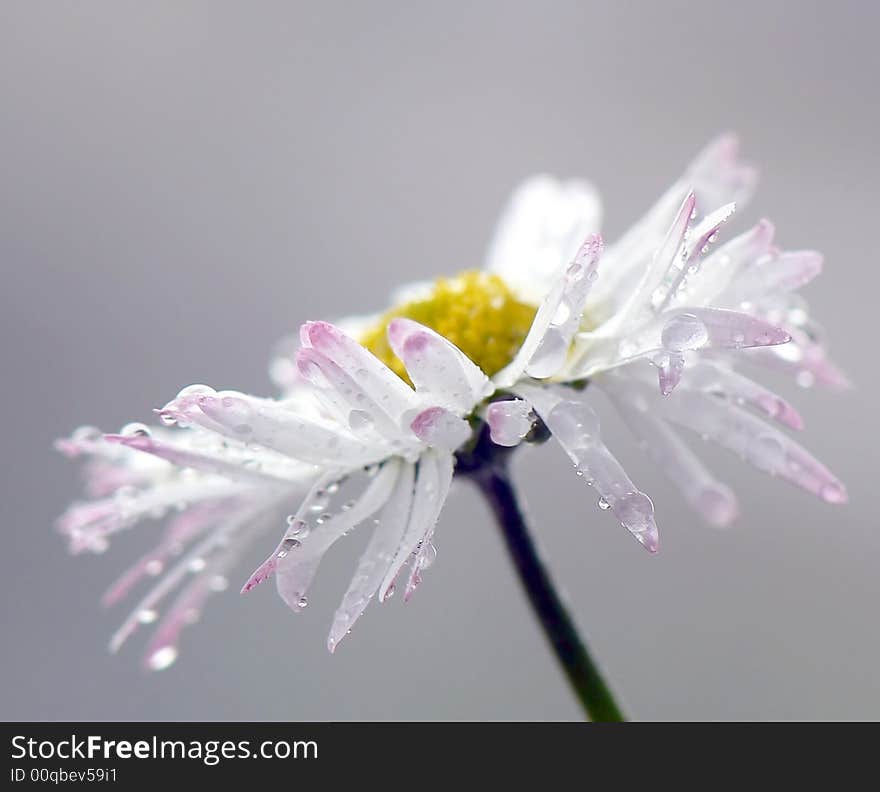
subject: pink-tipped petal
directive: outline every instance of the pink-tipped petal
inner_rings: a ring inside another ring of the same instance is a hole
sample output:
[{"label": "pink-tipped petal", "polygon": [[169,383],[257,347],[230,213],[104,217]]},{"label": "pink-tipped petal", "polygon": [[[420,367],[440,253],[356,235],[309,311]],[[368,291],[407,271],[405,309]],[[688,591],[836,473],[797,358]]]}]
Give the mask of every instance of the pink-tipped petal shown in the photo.
[{"label": "pink-tipped petal", "polygon": [[450,451],[456,451],[471,435],[471,429],[469,423],[441,407],[431,407],[419,413],[412,421],[410,426],[414,434],[423,442],[431,446],[440,448]]},{"label": "pink-tipped petal", "polygon": [[332,324],[324,322],[308,322],[303,327],[303,337],[308,345],[322,353],[357,382],[359,387],[376,402],[382,404],[385,410],[397,420],[408,410],[413,407],[414,393],[406,383],[371,353]]},{"label": "pink-tipped petal", "polygon": [[690,165],[684,178],[696,191],[701,206],[716,206],[730,202],[744,203],[750,198],[757,183],[758,174],[756,169],[739,158],[739,142],[735,135],[727,133],[711,141],[697,156]]},{"label": "pink-tipped petal", "polygon": [[534,423],[535,417],[530,404],[522,399],[515,399],[494,402],[487,406],[486,419],[490,429],[490,436],[493,442],[501,446],[510,447],[518,445],[531,429]]},{"label": "pink-tipped petal", "polygon": [[490,394],[492,389],[486,376],[465,354],[449,341],[425,326],[406,318],[396,318],[389,323],[387,331],[389,342],[396,355],[403,362],[412,381],[420,394],[437,401],[442,405],[459,412],[469,412],[475,404]]}]

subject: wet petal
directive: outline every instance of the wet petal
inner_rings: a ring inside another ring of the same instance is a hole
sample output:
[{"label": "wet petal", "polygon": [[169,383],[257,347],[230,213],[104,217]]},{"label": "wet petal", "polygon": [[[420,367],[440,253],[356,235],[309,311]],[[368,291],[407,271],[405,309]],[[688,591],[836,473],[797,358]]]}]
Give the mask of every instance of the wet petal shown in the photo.
[{"label": "wet petal", "polygon": [[539,307],[528,334],[511,364],[495,376],[495,382],[500,387],[508,387],[525,372],[535,378],[545,378],[557,373],[568,355],[570,343],[580,324],[585,301],[592,285],[596,278],[598,262],[603,248],[601,237],[593,234],[583,243],[574,260],[554,281],[552,288]]},{"label": "wet petal", "polygon": [[803,428],[803,420],[795,408],[783,398],[743,375],[714,361],[701,360],[689,370],[687,387],[723,397],[737,404],[745,404],[757,410],[766,416],[792,429],[799,430]]},{"label": "wet petal", "polygon": [[258,459],[246,448],[219,442],[213,443],[212,447],[188,448],[183,444],[169,442],[149,436],[106,435],[106,441],[115,443],[165,459],[180,468],[192,468],[203,472],[223,475],[231,479],[252,479],[276,481],[283,480],[290,481],[311,475],[311,468],[288,458],[265,451],[261,452]]},{"label": "wet petal", "polygon": [[[411,512],[405,532],[395,552],[394,559],[383,578],[379,591],[379,598],[382,602],[388,597],[398,573],[413,553],[418,550],[421,542],[431,534],[447,497],[452,478],[453,462],[451,455],[436,451],[427,451],[420,459],[418,465]],[[411,580],[407,588],[408,594],[414,589],[416,580]]]},{"label": "wet petal", "polygon": [[350,376],[367,395],[399,423],[401,416],[415,405],[415,394],[409,386],[370,352],[333,325],[325,322],[308,322],[302,327],[301,336],[308,345],[325,355]]},{"label": "wet petal", "polygon": [[556,387],[542,387],[523,384],[517,386],[517,393],[531,402],[537,412],[588,483],[594,486],[605,504],[642,545],[651,552],[658,551],[659,535],[655,521],[653,504],[648,496],[637,489],[622,467],[601,440],[598,416],[583,400],[572,400],[571,393]]},{"label": "wet petal", "polygon": [[198,402],[199,409],[216,425],[219,432],[236,440],[264,446],[304,462],[316,464],[366,464],[387,455],[387,449],[378,444],[357,439],[341,426],[306,418],[296,412],[268,399],[259,399],[241,394],[229,392],[215,396],[201,396]]},{"label": "wet petal", "polygon": [[680,389],[676,393],[655,403],[653,408],[658,415],[693,431],[740,455],[743,459],[762,471],[778,476],[820,497],[830,503],[843,503],[848,499],[844,486],[829,470],[798,444],[781,432],[754,415],[702,392]]},{"label": "wet petal", "polygon": [[488,395],[492,389],[485,374],[453,344],[435,332],[409,319],[397,318],[390,322],[387,330],[389,342],[396,355],[402,360],[418,393],[434,403],[462,414],[470,412],[476,404]]},{"label": "wet petal", "polygon": [[454,452],[470,438],[472,431],[468,422],[458,417],[451,412],[441,407],[431,407],[419,413],[410,424],[413,432],[420,440],[428,445]]},{"label": "wet petal", "polygon": [[401,469],[393,491],[378,520],[378,524],[368,545],[360,559],[353,578],[335,615],[328,639],[328,648],[332,653],[363,612],[377,591],[394,558],[408,523],[413,498],[414,466],[406,463]]},{"label": "wet petal", "polygon": [[640,441],[643,449],[657,466],[679,490],[690,506],[711,524],[720,527],[727,525],[737,517],[738,507],[734,494],[726,485],[716,480],[696,455],[667,423],[654,416],[650,410],[641,409],[626,397],[626,388],[615,387],[617,378],[602,377],[597,380],[598,387],[607,388],[613,394],[615,407],[633,433]]}]

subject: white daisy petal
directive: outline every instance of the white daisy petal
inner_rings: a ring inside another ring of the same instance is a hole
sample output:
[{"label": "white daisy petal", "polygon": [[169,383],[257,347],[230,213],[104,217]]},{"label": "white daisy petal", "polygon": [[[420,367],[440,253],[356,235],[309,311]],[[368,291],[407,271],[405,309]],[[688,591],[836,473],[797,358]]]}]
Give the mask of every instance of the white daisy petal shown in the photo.
[{"label": "white daisy petal", "polygon": [[627,397],[626,387],[615,387],[618,383],[617,378],[601,377],[596,384],[614,396],[614,405],[651,459],[679,490],[691,507],[705,518],[710,524],[721,527],[729,524],[737,516],[738,508],[734,494],[726,485],[716,480],[696,455],[669,425],[638,405]]},{"label": "white daisy petal", "polygon": [[273,481],[296,480],[309,476],[313,471],[312,467],[271,452],[265,452],[255,455],[245,446],[229,442],[205,444],[201,447],[188,447],[180,442],[171,442],[149,435],[138,435],[128,436],[111,434],[104,437],[109,443],[116,443],[146,453],[152,454],[181,468],[192,468],[203,472],[226,476],[231,479],[260,479]]},{"label": "white daisy petal", "polygon": [[437,333],[418,323],[405,318],[396,318],[389,323],[387,333],[391,347],[404,364],[417,392],[433,403],[461,414],[469,411],[492,390],[486,375],[456,347]]},{"label": "white daisy petal", "polygon": [[[417,470],[412,506],[406,530],[395,552],[394,559],[384,576],[379,591],[379,598],[381,602],[387,598],[401,569],[413,553],[417,551],[421,542],[432,532],[448,493],[453,471],[453,461],[451,456],[438,451],[428,451],[420,458]],[[413,587],[407,586],[407,592],[411,593]]]},{"label": "white daisy petal", "polygon": [[394,559],[396,551],[402,540],[408,523],[413,500],[414,464],[403,464],[391,495],[383,508],[371,540],[360,559],[352,580],[335,615],[328,639],[328,648],[332,653],[363,612],[377,591]]},{"label": "white daisy petal", "polygon": [[231,438],[267,447],[296,459],[316,464],[367,464],[382,458],[386,452],[372,444],[355,437],[342,426],[307,418],[268,399],[260,399],[236,393],[226,393],[215,396],[201,396],[198,403],[202,412],[215,423],[222,434]]},{"label": "white daisy petal", "polygon": [[379,403],[349,374],[317,349],[307,348],[297,352],[297,364],[303,376],[319,388],[325,385],[347,404],[348,410],[346,421],[348,428],[359,433],[363,430],[374,429],[387,441],[392,442],[400,438],[401,430],[399,419],[395,408],[387,409],[389,405]]},{"label": "white daisy petal", "polygon": [[323,556],[336,541],[349,531],[381,509],[391,496],[399,472],[400,464],[398,460],[392,459],[383,465],[375,477],[371,479],[362,494],[345,511],[327,512],[326,516],[315,518],[321,523],[310,527],[307,536],[297,523],[306,523],[310,515],[301,509],[276,550],[274,572],[278,592],[292,610],[299,611],[306,606],[306,594]]},{"label": "white daisy petal", "polygon": [[596,277],[598,263],[603,247],[601,237],[592,234],[580,247],[574,260],[565,269],[539,307],[528,333],[513,361],[501,372],[496,375],[495,381],[501,388],[511,384],[525,372],[531,377],[540,378],[549,376],[560,368],[568,356],[570,342],[579,325],[586,298]]},{"label": "white daisy petal", "polygon": [[759,470],[778,476],[831,503],[843,503],[848,498],[844,486],[830,471],[798,444],[777,429],[744,410],[699,391],[680,389],[671,396],[653,402],[652,407],[656,414],[695,432],[736,453]]},{"label": "white daisy petal", "polygon": [[688,280],[688,292],[683,298],[694,304],[707,304],[714,301],[720,305],[732,307],[736,304],[720,298],[729,284],[739,277],[742,272],[770,251],[775,231],[774,227],[768,220],[761,220],[751,229],[718,247]]},{"label": "white daisy petal", "polygon": [[414,406],[415,400],[414,392],[392,371],[370,352],[331,324],[324,322],[308,322],[303,327],[301,333],[304,345],[311,346],[326,356],[356,381],[359,387],[375,401],[380,404],[387,413],[399,421],[402,415]]},{"label": "white daisy petal", "polygon": [[738,404],[745,404],[755,409],[764,415],[791,429],[800,430],[804,427],[803,420],[795,408],[783,398],[745,376],[723,365],[718,361],[703,359],[696,363],[689,371],[687,387],[721,396]]},{"label": "white daisy petal", "polygon": [[553,385],[543,387],[521,383],[516,386],[517,394],[528,400],[574,463],[578,471],[599,493],[603,505],[610,508],[619,521],[649,552],[656,552],[659,544],[659,534],[654,518],[654,507],[650,498],[636,488],[622,467],[601,440],[598,416],[584,401],[572,398],[573,394]]},{"label": "white daisy petal", "polygon": [[786,251],[775,254],[759,257],[742,274],[721,299],[726,303],[734,305],[761,300],[769,294],[778,294],[791,292],[807,284],[821,272],[823,261],[821,254],[815,251]]}]

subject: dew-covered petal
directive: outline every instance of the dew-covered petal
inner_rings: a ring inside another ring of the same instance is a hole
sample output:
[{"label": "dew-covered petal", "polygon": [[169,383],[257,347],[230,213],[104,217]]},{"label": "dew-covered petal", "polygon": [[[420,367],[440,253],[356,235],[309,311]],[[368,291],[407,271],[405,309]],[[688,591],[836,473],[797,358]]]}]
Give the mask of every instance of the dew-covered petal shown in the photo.
[{"label": "dew-covered petal", "polygon": [[711,524],[720,527],[728,525],[738,514],[738,505],[731,489],[716,479],[696,455],[667,423],[654,416],[650,410],[641,409],[627,398],[625,380],[617,377],[603,377],[596,380],[599,387],[609,390],[614,397],[614,405],[632,432],[639,440],[644,451],[657,466],[679,490],[689,505]]},{"label": "dew-covered petal", "polygon": [[179,560],[156,584],[137,605],[112,637],[109,645],[110,651],[115,653],[145,620],[144,614],[155,614],[157,605],[185,579],[187,575],[202,572],[207,565],[207,559],[218,551],[222,551],[236,533],[253,520],[262,507],[257,506],[235,512],[223,521]]},{"label": "dew-covered petal", "polygon": [[451,342],[423,325],[405,318],[396,318],[389,323],[387,333],[391,347],[404,364],[417,392],[432,402],[461,414],[469,413],[477,403],[490,394],[492,389],[485,374]]},{"label": "dew-covered petal", "polygon": [[[606,250],[603,267],[603,276],[590,296],[587,307],[589,313],[604,320],[609,315],[603,312],[603,306],[613,305],[619,311],[621,294],[632,294],[645,270],[649,267],[669,228],[669,221],[690,191],[694,193],[693,219],[698,221],[701,213],[733,202],[741,207],[749,197],[756,181],[756,170],[738,160],[736,139],[728,134],[711,142],[693,161],[682,176],[655,203],[647,213]],[[642,294],[638,304],[643,305],[655,285]]]},{"label": "dew-covered petal", "polygon": [[411,422],[410,426],[414,434],[425,444],[450,451],[455,451],[470,438],[472,431],[469,423],[448,410],[441,407],[431,407],[418,413]]},{"label": "dew-covered petal", "polygon": [[[746,313],[719,308],[685,307],[661,315],[664,325],[661,337],[661,345],[668,349],[688,349],[711,348],[734,349],[785,344],[792,339],[788,331],[772,323]],[[705,337],[702,343],[696,342]]]},{"label": "dew-covered petal", "polygon": [[693,431],[740,455],[743,459],[762,471],[778,476],[820,497],[830,503],[844,503],[847,498],[845,487],[829,470],[792,439],[751,413],[699,391],[679,389],[676,393],[655,403],[656,414]]},{"label": "dew-covered petal", "polygon": [[493,378],[498,387],[510,387],[524,372],[537,379],[551,376],[559,370],[568,355],[570,343],[579,326],[586,297],[597,275],[597,266],[603,248],[601,236],[591,235],[581,246],[571,264],[555,277],[550,291],[541,303],[529,331],[513,361]]},{"label": "dew-covered petal", "polygon": [[808,340],[794,330],[792,343],[779,346],[749,350],[748,354],[744,359],[748,362],[785,373],[793,377],[798,384],[808,388],[815,384],[839,390],[849,389],[852,385],[849,377],[832,362],[823,346]]},{"label": "dew-covered petal", "polygon": [[[566,269],[540,307],[529,334],[540,333],[537,344],[525,364],[525,371],[529,376],[540,379],[551,376],[559,370],[567,357],[571,341],[580,324],[585,300],[598,274],[597,267],[603,246],[601,236],[593,235],[584,242],[574,260]],[[527,338],[524,348],[530,343]]]},{"label": "dew-covered petal", "polygon": [[725,303],[736,305],[758,301],[770,294],[785,294],[796,290],[807,284],[821,272],[823,263],[823,256],[815,251],[786,251],[760,257],[733,282],[724,294],[722,299]]},{"label": "dew-covered petal", "polygon": [[178,644],[181,632],[185,627],[198,619],[206,601],[213,591],[210,582],[204,575],[200,575],[186,586],[174,601],[149,640],[144,657],[143,665],[146,670],[153,671],[164,670],[174,663],[178,655]]},{"label": "dew-covered petal", "polygon": [[659,285],[651,297],[652,306],[658,311],[662,311],[672,304],[675,299],[685,291],[685,286],[699,269],[700,257],[708,252],[709,247],[717,235],[722,224],[728,220],[735,210],[735,204],[730,203],[724,206],[707,216],[695,227],[690,230],[680,249],[674,257]]},{"label": "dew-covered petal", "polygon": [[[448,493],[452,478],[453,468],[453,460],[451,455],[440,451],[429,450],[420,457],[418,464],[412,506],[408,523],[402,539],[396,549],[393,561],[385,573],[379,591],[379,598],[381,602],[387,598],[398,574],[411,555],[419,550],[420,544],[430,537]],[[418,581],[417,574],[407,585],[407,595],[411,593]],[[419,572],[415,565],[413,569]]]},{"label": "dew-covered petal", "polygon": [[367,395],[399,423],[401,416],[415,405],[415,393],[406,383],[365,348],[333,325],[325,322],[308,322],[301,328],[301,336],[306,343],[326,356],[350,376]]},{"label": "dew-covered petal", "polygon": [[60,532],[68,538],[70,551],[75,554],[86,550],[99,553],[107,549],[109,537],[132,526],[142,519],[148,517],[157,518],[182,505],[190,505],[220,497],[229,497],[241,491],[243,484],[212,476],[200,476],[160,483],[143,489],[119,490],[111,497],[84,503],[74,503],[59,519],[57,525]]},{"label": "dew-covered petal", "polygon": [[783,425],[795,430],[803,429],[803,420],[797,410],[785,399],[745,376],[715,361],[709,360],[701,360],[689,369],[687,387],[723,397],[737,404],[747,405]]},{"label": "dew-covered petal", "polygon": [[452,455],[434,451],[436,463],[438,488],[434,496],[435,512],[429,518],[424,527],[424,531],[413,552],[409,575],[404,594],[404,600],[408,601],[422,581],[422,572],[434,562],[436,555],[436,549],[432,541],[438,518],[449,492],[454,473],[455,460]]},{"label": "dew-covered petal", "polygon": [[407,526],[413,499],[414,465],[404,463],[388,501],[382,510],[372,537],[360,559],[353,578],[334,617],[327,644],[332,653],[363,612],[378,589],[395,556]]},{"label": "dew-covered petal", "polygon": [[[178,653],[178,642],[182,630],[199,619],[206,602],[211,595],[225,590],[228,585],[227,572],[239,559],[243,551],[251,542],[255,534],[263,528],[264,522],[255,521],[248,523],[240,523],[237,529],[224,535],[221,542],[213,548],[213,554],[205,558],[200,556],[195,564],[191,562],[188,570],[195,578],[185,585],[159,622],[148,643],[144,659],[144,666],[147,670],[156,671],[165,669],[173,663]],[[144,623],[144,614],[150,622],[157,612],[153,609],[137,611],[138,620]]]},{"label": "dew-covered petal", "polygon": [[362,435],[373,428],[386,440],[392,442],[401,439],[401,428],[398,422],[398,416],[391,414],[365,390],[360,385],[350,374],[338,366],[324,354],[313,348],[304,348],[297,353],[297,363],[303,376],[319,387],[326,384],[347,406],[346,424],[353,433]]},{"label": "dew-covered petal", "polygon": [[511,399],[493,402],[486,408],[486,420],[489,426],[491,440],[498,445],[508,447],[517,446],[531,429],[535,419],[531,406],[528,402],[520,399]]},{"label": "dew-covered petal", "polygon": [[146,577],[155,577],[163,572],[169,560],[178,553],[193,539],[198,536],[235,507],[235,499],[227,499],[191,507],[181,514],[171,520],[159,544],[143,556],[112,584],[102,597],[101,602],[106,607],[112,606],[126,597],[136,585]]},{"label": "dew-covered petal", "polygon": [[324,555],[335,542],[383,507],[393,492],[402,464],[399,459],[392,459],[382,465],[379,471],[369,482],[360,497],[346,510],[334,513],[305,537],[299,547],[293,548],[282,557],[278,557],[283,550],[276,552],[277,564],[275,571],[276,587],[282,598],[292,610],[298,611],[305,607],[305,596]]},{"label": "dew-covered petal", "polygon": [[652,553],[658,550],[659,536],[654,517],[654,509],[650,497],[637,489],[622,467],[601,440],[599,420],[592,408],[582,400],[571,399],[572,393],[559,387],[542,387],[523,383],[517,386],[517,393],[529,401],[573,462],[578,471],[596,490],[605,504],[642,545]]},{"label": "dew-covered petal", "polygon": [[260,399],[232,392],[213,396],[204,396],[199,399],[199,406],[202,412],[212,420],[223,434],[236,440],[264,446],[304,462],[316,464],[366,464],[387,455],[387,447],[357,438],[341,426],[306,418],[296,412],[268,399]]},{"label": "dew-covered petal", "polygon": [[644,271],[638,283],[620,309],[599,331],[607,335],[619,333],[626,326],[639,321],[648,310],[653,310],[652,299],[657,290],[681,253],[689,223],[695,210],[695,196],[691,191],[684,198],[659,246],[653,253],[649,265]]},{"label": "dew-covered petal", "polygon": [[232,479],[283,481],[295,481],[310,477],[313,473],[313,468],[273,453],[262,450],[257,455],[245,447],[215,441],[211,446],[193,447],[189,448],[182,444],[169,442],[146,435],[106,435],[106,440],[111,443],[117,443],[132,449],[157,456],[181,468],[189,468],[223,476]]},{"label": "dew-covered petal", "polygon": [[537,304],[545,296],[558,270],[574,256],[579,246],[588,235],[599,231],[601,224],[601,205],[599,197],[593,186],[583,181],[561,182],[547,175],[534,177],[523,184],[514,192],[499,221],[488,253],[486,267],[488,271],[496,273],[527,302]]},{"label": "dew-covered petal", "polygon": [[680,295],[678,302],[686,301],[695,305],[719,304],[724,305],[737,305],[721,298],[731,283],[735,283],[743,272],[755,262],[769,254],[771,250],[775,231],[774,226],[768,220],[761,220],[755,226],[721,245],[703,261],[697,272],[689,276],[687,283],[687,293]]}]

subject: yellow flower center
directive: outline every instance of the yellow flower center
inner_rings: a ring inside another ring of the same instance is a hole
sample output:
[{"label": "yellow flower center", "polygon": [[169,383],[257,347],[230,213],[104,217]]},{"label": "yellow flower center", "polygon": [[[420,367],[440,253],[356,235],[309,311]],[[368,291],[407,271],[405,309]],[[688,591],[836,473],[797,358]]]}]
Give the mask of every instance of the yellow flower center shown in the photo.
[{"label": "yellow flower center", "polygon": [[365,332],[360,340],[363,345],[405,380],[409,382],[403,363],[395,356],[388,342],[386,332],[389,321],[399,317],[409,318],[430,328],[457,346],[490,377],[510,363],[527,335],[537,308],[518,300],[498,275],[468,269],[450,278],[437,279],[425,296],[393,307],[383,314],[376,324]]}]

